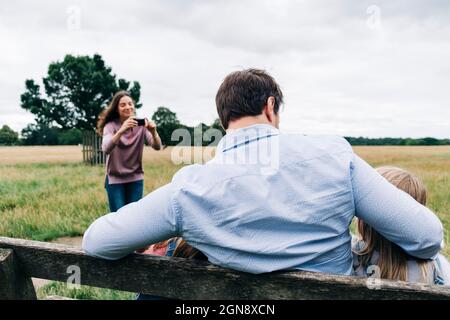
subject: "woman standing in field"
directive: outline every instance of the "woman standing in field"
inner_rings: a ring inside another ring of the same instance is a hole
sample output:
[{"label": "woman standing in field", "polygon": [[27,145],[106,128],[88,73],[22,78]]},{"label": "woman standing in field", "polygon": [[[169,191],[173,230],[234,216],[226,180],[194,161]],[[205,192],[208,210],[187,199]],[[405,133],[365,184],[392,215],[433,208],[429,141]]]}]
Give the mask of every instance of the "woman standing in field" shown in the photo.
[{"label": "woman standing in field", "polygon": [[157,132],[155,123],[147,119],[139,120],[135,118],[135,104],[129,93],[125,91],[120,91],[115,94],[107,108],[100,114],[97,129],[98,134],[103,136],[102,149],[107,155],[106,164],[106,171],[105,186],[108,197],[110,211],[115,212],[126,204],[140,200],[143,195],[143,183],[144,173],[142,167],[142,158],[143,154],[144,140],[155,150],[161,150],[161,140]]}]

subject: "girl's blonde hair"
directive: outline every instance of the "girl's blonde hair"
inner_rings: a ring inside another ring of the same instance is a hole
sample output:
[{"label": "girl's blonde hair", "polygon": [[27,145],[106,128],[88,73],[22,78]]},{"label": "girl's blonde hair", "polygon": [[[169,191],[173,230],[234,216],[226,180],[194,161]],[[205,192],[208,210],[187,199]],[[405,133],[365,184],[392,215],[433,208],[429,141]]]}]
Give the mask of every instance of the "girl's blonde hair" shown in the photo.
[{"label": "girl's blonde hair", "polygon": [[[361,251],[356,253],[361,256],[362,267],[367,267],[371,264],[370,260],[375,250],[379,253],[379,259],[377,264],[380,269],[381,278],[395,280],[408,281],[408,273],[407,264],[409,256],[405,251],[395,244],[386,239],[368,225],[362,220],[358,219],[357,228],[365,246]],[[427,191],[425,186],[419,178],[403,169],[392,167],[381,167],[376,169],[384,178],[396,187],[411,195],[414,199],[423,205],[426,205],[427,197]],[[428,276],[427,261],[415,259],[419,263],[422,277],[421,281],[427,282]]]}]

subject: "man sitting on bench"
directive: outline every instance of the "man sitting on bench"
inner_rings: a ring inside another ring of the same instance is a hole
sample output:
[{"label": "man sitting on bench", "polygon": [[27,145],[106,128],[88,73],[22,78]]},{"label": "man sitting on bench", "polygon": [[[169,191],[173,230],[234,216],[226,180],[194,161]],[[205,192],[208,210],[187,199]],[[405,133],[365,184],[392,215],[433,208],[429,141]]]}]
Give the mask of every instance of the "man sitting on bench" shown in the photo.
[{"label": "man sitting on bench", "polygon": [[292,269],[347,275],[352,274],[352,256],[349,226],[354,216],[362,219],[387,239],[401,247],[406,253],[421,259],[431,259],[439,252],[443,238],[443,227],[436,215],[404,192],[396,188],[353,152],[351,146],[342,137],[328,136],[310,136],[283,133],[278,129],[283,95],[276,81],[264,71],[255,69],[232,72],[225,78],[216,95],[217,110],[222,124],[227,133],[221,140],[211,161],[203,165],[196,164],[184,167],[176,173],[170,183],[152,192],[139,201],[128,205],[93,222],[84,235],[83,248],[88,254],[105,259],[119,259],[136,250],[172,237],[181,236],[189,244],[201,251],[212,264],[252,273],[259,273]]}]

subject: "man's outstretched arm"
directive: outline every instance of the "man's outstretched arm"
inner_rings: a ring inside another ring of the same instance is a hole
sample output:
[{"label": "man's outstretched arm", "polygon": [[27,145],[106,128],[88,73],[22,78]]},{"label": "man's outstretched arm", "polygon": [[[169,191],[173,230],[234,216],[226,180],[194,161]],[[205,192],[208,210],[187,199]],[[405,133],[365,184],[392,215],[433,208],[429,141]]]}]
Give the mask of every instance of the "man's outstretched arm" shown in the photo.
[{"label": "man's outstretched arm", "polygon": [[95,220],[86,231],[83,238],[82,248],[87,254],[98,257],[111,260],[119,259],[139,249],[177,235],[177,221],[175,213],[172,209],[170,197],[172,193],[170,183],[154,191],[139,201],[130,204],[123,207],[114,213],[110,213]]},{"label": "man's outstretched arm", "polygon": [[416,201],[408,194],[398,189],[390,183],[379,174],[368,164],[356,155],[354,157],[352,172],[352,182],[354,194],[356,216],[364,221],[387,239],[398,245],[409,254],[418,258],[425,259],[433,258],[439,251],[443,242],[443,228],[442,224],[436,215],[427,208]]}]

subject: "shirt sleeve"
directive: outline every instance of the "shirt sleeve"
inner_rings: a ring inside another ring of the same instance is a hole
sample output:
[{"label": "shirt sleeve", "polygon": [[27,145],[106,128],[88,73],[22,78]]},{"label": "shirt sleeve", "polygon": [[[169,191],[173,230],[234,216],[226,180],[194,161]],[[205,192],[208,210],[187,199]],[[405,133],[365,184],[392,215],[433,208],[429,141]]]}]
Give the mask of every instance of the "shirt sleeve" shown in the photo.
[{"label": "shirt sleeve", "polygon": [[408,194],[397,188],[390,183],[380,175],[377,171],[356,155],[354,155],[354,160],[352,164],[352,183],[355,205],[355,212],[356,216],[364,221],[387,239],[401,247],[409,254],[415,257],[423,259],[430,259],[436,256],[443,244],[443,228],[442,224],[436,215],[427,208],[419,203]]},{"label": "shirt sleeve", "polygon": [[151,193],[139,201],[126,205],[114,213],[110,213],[99,218],[91,224],[84,234],[82,245],[83,250],[90,255],[110,260],[120,259],[136,250],[178,235],[177,221],[176,214],[172,209],[171,202],[171,184],[167,184]]},{"label": "shirt sleeve", "polygon": [[153,137],[149,131],[148,129],[144,128],[145,139],[150,147],[151,145],[152,147],[153,141]]},{"label": "shirt sleeve", "polygon": [[106,154],[110,154],[116,145],[112,140],[113,136],[115,133],[112,125],[109,124],[111,123],[107,123],[104,128],[103,132],[102,143],[102,151],[106,153]]}]

